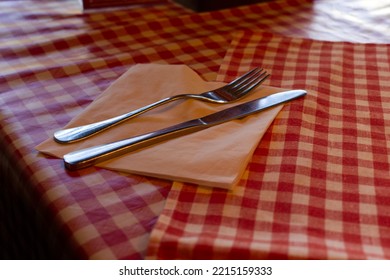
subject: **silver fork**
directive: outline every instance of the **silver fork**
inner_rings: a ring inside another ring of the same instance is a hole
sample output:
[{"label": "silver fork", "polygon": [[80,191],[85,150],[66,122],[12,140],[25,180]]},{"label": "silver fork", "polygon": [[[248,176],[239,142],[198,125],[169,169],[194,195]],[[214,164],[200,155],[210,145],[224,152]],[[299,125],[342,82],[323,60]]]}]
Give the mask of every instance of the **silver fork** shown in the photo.
[{"label": "silver fork", "polygon": [[56,131],[54,134],[54,140],[59,143],[65,144],[66,143],[70,143],[87,138],[102,131],[120,123],[135,117],[159,106],[179,99],[190,98],[215,103],[229,103],[237,100],[243,97],[263,82],[269,75],[268,73],[261,68],[256,67],[247,73],[224,86],[210,91],[199,94],[183,94],[177,95],[163,99],[151,104],[127,113],[106,120],[77,127]]}]

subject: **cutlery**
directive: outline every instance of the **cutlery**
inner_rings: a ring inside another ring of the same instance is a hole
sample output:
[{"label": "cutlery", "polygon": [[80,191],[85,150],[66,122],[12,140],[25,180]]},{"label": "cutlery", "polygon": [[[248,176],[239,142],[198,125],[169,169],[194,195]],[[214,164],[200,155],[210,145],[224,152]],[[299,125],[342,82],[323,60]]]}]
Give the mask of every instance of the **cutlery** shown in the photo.
[{"label": "cutlery", "polygon": [[243,97],[263,82],[269,75],[267,72],[260,68],[255,68],[226,85],[222,87],[206,92],[199,94],[182,94],[169,97],[130,112],[106,120],[77,127],[56,131],[54,134],[54,140],[59,143],[64,144],[73,142],[84,139],[122,122],[128,120],[164,104],[180,99],[190,98],[215,103],[229,103],[237,100]]},{"label": "cutlery", "polygon": [[256,113],[285,102],[293,100],[302,96],[306,95],[306,91],[302,90],[290,90],[269,95],[269,96],[257,99],[214,113],[195,119],[174,125],[163,129],[118,141],[88,148],[76,151],[66,154],[63,158],[65,167],[70,170],[75,170],[91,166],[95,164],[153,144],[180,136],[198,131],[229,121],[242,118],[252,114]]}]

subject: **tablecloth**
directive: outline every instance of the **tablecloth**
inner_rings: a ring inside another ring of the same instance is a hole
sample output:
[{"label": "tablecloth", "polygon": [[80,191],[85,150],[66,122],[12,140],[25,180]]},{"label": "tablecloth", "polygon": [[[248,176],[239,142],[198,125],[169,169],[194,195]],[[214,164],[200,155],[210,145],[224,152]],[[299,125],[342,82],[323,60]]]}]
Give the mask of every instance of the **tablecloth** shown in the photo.
[{"label": "tablecloth", "polygon": [[[264,31],[302,38],[356,42],[389,43],[389,3],[385,1],[330,1],[282,0],[204,13],[195,13],[172,2],[153,6],[137,6],[117,9],[82,11],[78,1],[1,1],[0,6],[0,139],[2,154],[1,176],[6,179],[1,188],[2,196],[1,216],[5,226],[1,232],[2,236],[11,237],[15,242],[2,242],[4,258],[144,259],[147,250],[151,233],[170,193],[170,200],[177,191],[177,185],[171,190],[172,182],[93,168],[70,174],[64,169],[60,160],[39,155],[33,148],[79,113],[134,63],[155,63],[186,64],[207,80],[215,80],[225,57],[235,33],[241,30]],[[385,250],[378,252],[373,255],[348,253],[336,255],[319,250],[314,254],[303,253],[302,257],[387,257]],[[366,201],[361,211],[386,210],[387,200],[382,201],[381,196],[366,194],[375,206]],[[238,72],[239,65],[232,64],[220,71],[219,81]],[[261,171],[263,157],[256,158],[249,168]],[[386,228],[381,227],[384,233],[374,235],[372,240],[382,238],[381,244],[387,244]],[[289,194],[305,199],[312,196],[290,190]],[[277,74],[267,83],[277,85],[283,75]],[[313,197],[326,196],[320,189],[312,188]],[[314,207],[311,211],[320,216],[324,214],[324,208]],[[264,257],[276,257],[278,251],[271,248]],[[348,206],[355,207],[360,196],[356,195]],[[292,206],[279,200],[281,211]],[[383,221],[377,223],[385,225],[387,220],[386,212],[381,212]],[[360,219],[360,215],[350,215],[346,219]],[[273,218],[278,219],[281,212],[276,211]],[[369,170],[383,170],[384,165]],[[287,137],[302,137],[295,133]],[[388,143],[388,138],[382,138],[383,143]],[[280,256],[289,256],[284,250]],[[364,235],[368,242],[372,236]],[[386,130],[377,133],[385,136]],[[374,191],[385,190],[383,186]],[[315,199],[311,203],[316,204],[319,200]],[[272,65],[265,65],[276,71]],[[291,122],[301,122],[298,118]],[[278,134],[274,137],[285,137]],[[356,188],[362,185],[355,183]],[[352,150],[356,152],[356,144]]]},{"label": "tablecloth", "polygon": [[284,107],[258,146],[239,185],[228,192],[187,184],[175,183],[169,194],[165,208],[155,226],[151,236],[149,253],[152,258],[183,259],[261,259],[265,258],[300,259],[388,259],[390,254],[389,240],[390,234],[390,190],[390,128],[390,45],[364,44],[319,41],[299,38],[284,37],[270,33],[246,31],[237,34],[221,68],[222,76],[227,69],[239,69],[261,64],[273,73],[269,83],[286,88],[306,88],[309,94],[303,99],[294,101]]}]

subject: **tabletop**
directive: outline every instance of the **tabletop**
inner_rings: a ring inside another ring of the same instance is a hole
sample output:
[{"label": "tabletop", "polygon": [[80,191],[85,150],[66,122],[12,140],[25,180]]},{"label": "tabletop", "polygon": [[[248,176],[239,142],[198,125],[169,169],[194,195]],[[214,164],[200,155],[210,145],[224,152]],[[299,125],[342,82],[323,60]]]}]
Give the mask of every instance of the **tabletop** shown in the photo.
[{"label": "tabletop", "polygon": [[[390,32],[390,1],[277,0],[207,12],[196,12],[171,1],[135,2],[125,7],[82,10],[78,1],[25,0],[27,1],[0,1],[0,102],[1,188],[1,217],[5,226],[1,231],[2,258],[45,259],[224,259],[250,258],[255,259],[386,259],[390,257],[390,172]],[[60,159],[39,153],[35,148],[82,111],[133,65],[151,63],[173,65],[187,65],[207,81],[227,82],[252,66],[260,65],[273,74],[263,85],[284,88],[306,88],[309,96],[283,108],[262,138],[247,165],[240,183],[230,190],[219,189],[94,167],[74,172],[66,171]]]}]

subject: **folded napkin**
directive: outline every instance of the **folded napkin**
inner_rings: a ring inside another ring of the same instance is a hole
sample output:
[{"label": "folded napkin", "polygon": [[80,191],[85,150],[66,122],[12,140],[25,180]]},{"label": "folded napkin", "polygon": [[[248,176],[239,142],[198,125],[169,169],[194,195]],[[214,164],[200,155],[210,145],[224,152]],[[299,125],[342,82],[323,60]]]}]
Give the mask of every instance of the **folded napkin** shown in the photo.
[{"label": "folded napkin", "polygon": [[[240,120],[228,122],[208,129],[151,146],[99,164],[103,168],[166,179],[204,185],[212,187],[230,188],[237,182],[260,139],[281,108],[280,106]],[[199,93],[222,86],[221,82],[206,82],[187,66],[177,65],[140,64],[132,67],[117,80],[79,115],[72,120],[66,127],[73,127],[109,118],[138,108],[166,97],[183,93]],[[239,102],[221,105],[193,100],[178,101],[153,110],[101,133],[88,139],[71,144],[59,144],[50,138],[35,148],[46,154],[58,157],[72,151],[96,145],[115,141],[149,132],[188,120],[196,118],[282,90],[281,89],[261,86],[246,98]]]}]

